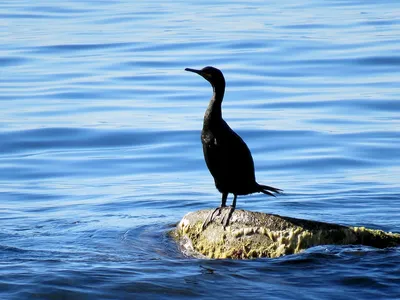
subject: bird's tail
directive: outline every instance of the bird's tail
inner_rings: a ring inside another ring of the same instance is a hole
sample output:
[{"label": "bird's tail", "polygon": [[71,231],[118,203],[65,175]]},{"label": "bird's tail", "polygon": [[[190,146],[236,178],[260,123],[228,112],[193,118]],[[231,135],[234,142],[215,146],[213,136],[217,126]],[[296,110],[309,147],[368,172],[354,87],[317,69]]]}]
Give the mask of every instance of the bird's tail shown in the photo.
[{"label": "bird's tail", "polygon": [[279,194],[283,191],[280,189],[269,186],[263,185],[258,184],[259,190],[259,192],[261,192],[265,194],[267,194],[271,196],[275,197],[275,194]]}]

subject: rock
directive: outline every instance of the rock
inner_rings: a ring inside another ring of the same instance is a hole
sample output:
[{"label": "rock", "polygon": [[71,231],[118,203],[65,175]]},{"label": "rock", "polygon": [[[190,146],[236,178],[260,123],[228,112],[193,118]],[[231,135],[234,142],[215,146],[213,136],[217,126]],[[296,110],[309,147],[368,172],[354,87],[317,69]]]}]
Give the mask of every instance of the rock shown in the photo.
[{"label": "rock", "polygon": [[216,216],[213,221],[203,231],[202,224],[212,210],[200,210],[202,211],[191,212],[185,215],[176,228],[174,234],[182,249],[186,254],[198,257],[217,258],[239,258],[278,257],[284,255],[298,253],[308,248],[319,245],[362,245],[380,248],[400,246],[400,234],[387,232],[359,227],[350,227],[339,225],[293,218],[257,212],[241,210],[235,210],[230,220],[229,226],[224,229],[221,223],[221,217],[226,211],[224,210],[221,215]]}]

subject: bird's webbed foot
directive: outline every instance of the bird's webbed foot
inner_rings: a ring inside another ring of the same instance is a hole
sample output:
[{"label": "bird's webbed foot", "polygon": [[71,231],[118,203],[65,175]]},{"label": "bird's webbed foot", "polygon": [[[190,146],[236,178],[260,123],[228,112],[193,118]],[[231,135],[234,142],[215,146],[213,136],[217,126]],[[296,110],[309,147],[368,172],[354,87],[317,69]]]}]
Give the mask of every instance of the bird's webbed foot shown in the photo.
[{"label": "bird's webbed foot", "polygon": [[227,211],[225,213],[222,217],[221,224],[223,225],[224,229],[229,225],[229,222],[232,215],[235,210],[235,207],[233,206],[229,206],[228,208],[227,206]]},{"label": "bird's webbed foot", "polygon": [[215,217],[221,214],[222,208],[223,207],[217,207],[217,208],[210,212],[205,220],[202,225],[202,230],[205,230],[208,225],[212,222]]}]

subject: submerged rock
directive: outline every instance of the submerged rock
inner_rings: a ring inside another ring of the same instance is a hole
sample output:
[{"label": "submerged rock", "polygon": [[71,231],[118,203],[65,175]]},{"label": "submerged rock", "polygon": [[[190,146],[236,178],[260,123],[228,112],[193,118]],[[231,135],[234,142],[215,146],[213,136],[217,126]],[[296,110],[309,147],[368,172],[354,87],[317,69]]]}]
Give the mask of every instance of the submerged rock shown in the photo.
[{"label": "submerged rock", "polygon": [[400,246],[400,234],[369,229],[362,227],[350,227],[339,225],[293,218],[257,212],[241,210],[235,210],[230,220],[229,226],[225,228],[221,225],[221,215],[215,217],[213,221],[203,230],[202,225],[211,210],[200,210],[202,211],[191,212],[185,215],[176,228],[175,235],[185,253],[198,257],[219,258],[239,258],[278,257],[284,255],[298,253],[308,248],[319,245],[362,245],[380,248]]}]

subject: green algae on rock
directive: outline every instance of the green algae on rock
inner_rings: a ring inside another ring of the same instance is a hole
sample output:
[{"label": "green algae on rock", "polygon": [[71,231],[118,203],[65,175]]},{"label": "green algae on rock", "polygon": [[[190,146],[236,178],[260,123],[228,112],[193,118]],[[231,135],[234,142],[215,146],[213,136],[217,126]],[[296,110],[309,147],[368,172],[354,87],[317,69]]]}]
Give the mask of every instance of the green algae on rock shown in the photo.
[{"label": "green algae on rock", "polygon": [[213,221],[203,231],[202,224],[211,210],[200,210],[202,211],[191,212],[185,215],[176,228],[175,235],[183,251],[189,255],[210,258],[237,258],[242,259],[251,258],[268,257],[272,258],[284,255],[298,253],[308,248],[319,245],[363,245],[381,248],[400,246],[400,234],[369,229],[362,227],[351,227],[321,222],[299,219],[243,210],[235,210],[231,218],[229,226],[225,228],[221,225],[221,215],[215,217]]}]

